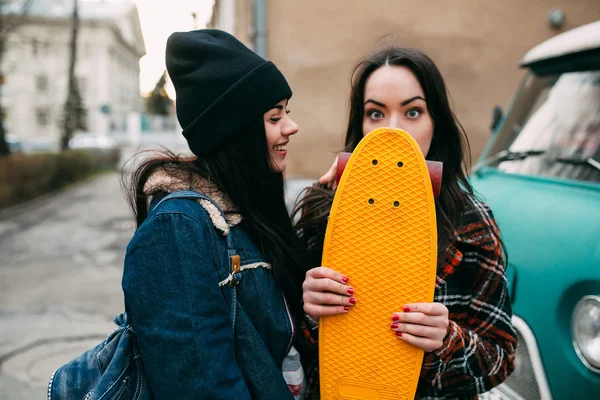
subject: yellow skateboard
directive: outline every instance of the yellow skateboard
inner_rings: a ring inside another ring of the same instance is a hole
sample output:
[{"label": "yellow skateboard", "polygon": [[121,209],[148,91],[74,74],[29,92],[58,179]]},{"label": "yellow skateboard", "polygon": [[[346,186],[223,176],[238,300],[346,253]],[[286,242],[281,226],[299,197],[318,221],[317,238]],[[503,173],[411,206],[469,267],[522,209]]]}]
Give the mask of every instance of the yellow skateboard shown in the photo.
[{"label": "yellow skateboard", "polygon": [[319,329],[319,351],[321,396],[322,400],[339,399],[355,400],[362,399],[414,399],[424,352],[400,340],[390,328],[392,313],[401,310],[405,304],[417,302],[432,302],[436,277],[437,239],[434,192],[440,194],[442,165],[438,162],[426,162],[415,140],[405,131],[381,127],[368,134],[360,143],[350,157],[340,155],[338,165],[339,183],[331,211],[326,233],[322,264],[342,273],[350,278],[350,285],[356,290],[358,302],[347,314],[321,318]]}]

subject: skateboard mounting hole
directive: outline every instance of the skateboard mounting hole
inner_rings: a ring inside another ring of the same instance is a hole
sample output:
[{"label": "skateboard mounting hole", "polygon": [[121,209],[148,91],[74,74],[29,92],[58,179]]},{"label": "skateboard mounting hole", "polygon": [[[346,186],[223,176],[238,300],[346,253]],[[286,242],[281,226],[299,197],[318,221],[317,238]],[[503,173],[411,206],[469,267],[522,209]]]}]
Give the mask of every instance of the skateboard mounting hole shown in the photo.
[{"label": "skateboard mounting hole", "polygon": [[368,201],[368,203],[372,205],[373,203],[374,205],[375,200],[372,198],[371,197]]},{"label": "skateboard mounting hole", "polygon": [[399,207],[400,204],[399,201],[394,201],[393,205],[395,206],[393,207]]},{"label": "skateboard mounting hole", "polygon": [[372,159],[372,163],[374,166],[378,164],[378,160],[374,159],[373,161]]},{"label": "skateboard mounting hole", "polygon": [[402,168],[404,164],[403,163],[402,161],[399,161],[397,164],[398,167],[401,168]]}]

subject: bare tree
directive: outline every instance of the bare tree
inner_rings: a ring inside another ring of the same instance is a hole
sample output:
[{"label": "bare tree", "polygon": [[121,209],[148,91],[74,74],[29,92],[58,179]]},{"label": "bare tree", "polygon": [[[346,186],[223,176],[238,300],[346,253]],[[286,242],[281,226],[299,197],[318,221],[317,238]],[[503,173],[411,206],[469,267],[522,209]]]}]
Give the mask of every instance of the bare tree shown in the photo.
[{"label": "bare tree", "polygon": [[[23,24],[31,6],[33,0],[24,0],[20,1],[10,0],[0,0],[0,85],[5,83],[5,79],[2,71],[2,67],[9,37],[19,26]],[[6,141],[6,134],[4,124],[4,110],[2,104],[2,95],[0,92],[0,156],[5,156],[9,154],[10,150]]]},{"label": "bare tree", "polygon": [[70,54],[68,76],[68,86],[67,97],[64,109],[64,119],[63,133],[61,139],[61,150],[67,150],[69,147],[69,142],[78,126],[77,104],[78,94],[78,90],[75,72],[77,53],[77,44],[79,25],[78,4],[78,0],[73,0],[73,7],[71,31]]}]

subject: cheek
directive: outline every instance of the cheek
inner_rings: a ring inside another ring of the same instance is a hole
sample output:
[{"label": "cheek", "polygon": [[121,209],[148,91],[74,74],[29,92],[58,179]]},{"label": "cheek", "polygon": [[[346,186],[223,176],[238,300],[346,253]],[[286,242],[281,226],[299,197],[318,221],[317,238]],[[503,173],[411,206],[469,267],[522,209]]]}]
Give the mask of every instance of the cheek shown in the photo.
[{"label": "cheek", "polygon": [[269,148],[270,148],[275,145],[276,142],[278,138],[277,130],[277,126],[276,126],[271,123],[266,121],[265,124],[265,129],[266,137]]},{"label": "cheek", "polygon": [[365,136],[373,130],[378,127],[378,125],[377,121],[374,121],[369,118],[365,117],[363,119],[362,126],[363,136]]},{"label": "cheek", "polygon": [[430,147],[433,137],[434,128],[432,120],[429,118],[423,120],[414,133],[414,137],[421,149],[425,156],[426,156]]}]

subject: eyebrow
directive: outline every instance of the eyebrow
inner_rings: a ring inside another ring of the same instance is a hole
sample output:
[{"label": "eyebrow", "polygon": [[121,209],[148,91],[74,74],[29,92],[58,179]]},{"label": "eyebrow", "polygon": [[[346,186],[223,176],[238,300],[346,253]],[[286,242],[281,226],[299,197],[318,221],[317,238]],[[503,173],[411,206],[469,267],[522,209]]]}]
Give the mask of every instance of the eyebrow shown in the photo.
[{"label": "eyebrow", "polygon": [[419,96],[415,96],[401,102],[401,106],[405,106],[410,103],[418,99],[425,101],[425,99],[423,97]]},{"label": "eyebrow", "polygon": [[[425,101],[425,99],[421,96],[414,96],[400,103],[401,106],[405,106],[418,99]],[[384,108],[388,107],[383,103],[379,102],[372,99],[367,99],[364,104],[372,103],[380,107]]]},{"label": "eyebrow", "polygon": [[386,108],[386,105],[383,103],[376,101],[372,99],[369,99],[365,101],[364,105],[369,104],[367,103],[372,103],[380,107],[385,108]]}]

